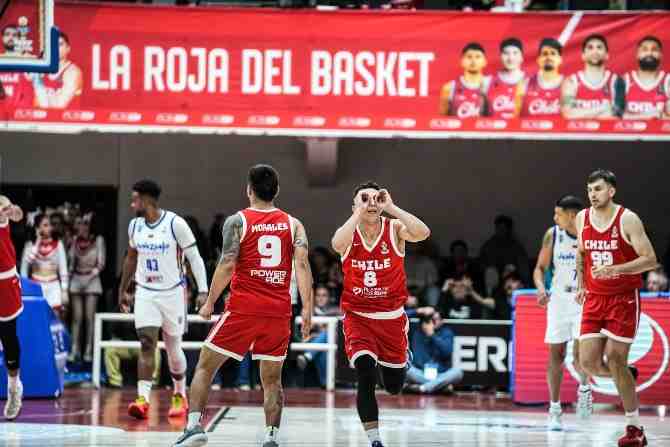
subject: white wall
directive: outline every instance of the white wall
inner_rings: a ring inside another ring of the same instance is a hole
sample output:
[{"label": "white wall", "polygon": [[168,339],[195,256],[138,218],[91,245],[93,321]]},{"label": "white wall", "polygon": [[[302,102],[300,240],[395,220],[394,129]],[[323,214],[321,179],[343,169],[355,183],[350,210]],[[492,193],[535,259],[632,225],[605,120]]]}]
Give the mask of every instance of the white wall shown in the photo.
[{"label": "white wall", "polygon": [[[305,153],[301,142],[291,138],[265,137],[170,135],[61,135],[0,133],[0,155],[2,159],[2,181],[10,183],[49,183],[114,185],[119,188],[119,208],[119,234],[124,238],[130,214],[129,205],[130,185],[139,178],[152,177],[164,186],[163,206],[184,214],[194,214],[206,230],[216,212],[228,214],[245,206],[244,183],[248,167],[259,162],[271,163],[280,171],[281,189],[278,205],[304,221],[313,245],[327,243],[334,230],[349,216],[352,186],[370,178],[388,187],[398,204],[422,217],[432,228],[434,237],[445,253],[451,240],[462,237],[476,250],[492,232],[492,221],[497,214],[506,213],[515,218],[519,235],[532,257],[537,250],[542,232],[551,222],[553,204],[559,196],[569,193],[584,195],[586,175],[598,166],[612,169],[619,177],[619,200],[639,213],[645,222],[660,255],[665,250],[669,235],[670,189],[666,167],[670,165],[670,153],[659,143],[539,142],[447,140],[443,141],[397,140],[345,140],[341,142],[337,184],[328,188],[309,188],[305,173]],[[120,248],[125,247],[126,239],[121,239]]]}]

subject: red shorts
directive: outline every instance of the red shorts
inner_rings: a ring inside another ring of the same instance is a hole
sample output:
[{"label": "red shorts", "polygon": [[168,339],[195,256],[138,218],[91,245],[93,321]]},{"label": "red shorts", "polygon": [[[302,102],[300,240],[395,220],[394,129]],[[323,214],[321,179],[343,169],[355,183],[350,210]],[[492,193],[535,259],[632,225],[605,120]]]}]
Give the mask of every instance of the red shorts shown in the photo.
[{"label": "red shorts", "polygon": [[289,344],[291,319],[283,317],[270,317],[241,314],[225,311],[210,332],[204,344],[212,350],[237,360],[242,361],[247,352],[251,351],[253,360],[283,361],[286,357]]},{"label": "red shorts", "polygon": [[363,355],[367,354],[374,358],[377,363],[383,366],[393,368],[404,368],[407,360],[409,320],[405,314],[398,318],[386,320],[367,318],[348,311],[343,321],[346,353],[352,367],[356,359]]},{"label": "red shorts", "polygon": [[6,279],[0,280],[0,321],[10,321],[17,317],[23,311],[23,306],[21,296],[20,282],[18,276]]},{"label": "red shorts", "polygon": [[588,293],[583,306],[581,323],[580,340],[597,337],[607,337],[623,343],[633,343],[638,327],[640,316],[640,299],[638,290],[620,295],[600,295]]}]

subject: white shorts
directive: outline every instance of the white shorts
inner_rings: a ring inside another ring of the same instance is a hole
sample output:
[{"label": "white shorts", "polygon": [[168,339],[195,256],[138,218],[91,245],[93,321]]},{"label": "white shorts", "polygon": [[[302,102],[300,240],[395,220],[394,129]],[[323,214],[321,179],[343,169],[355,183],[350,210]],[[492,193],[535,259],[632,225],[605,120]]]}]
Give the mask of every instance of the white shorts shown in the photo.
[{"label": "white shorts", "polygon": [[103,293],[102,286],[99,275],[92,278],[91,274],[82,275],[80,274],[73,274],[70,281],[70,293],[75,294],[97,294],[101,295]]},{"label": "white shorts", "polygon": [[62,306],[62,297],[61,286],[60,281],[56,281],[40,283],[45,298],[51,308],[54,308]]},{"label": "white shorts", "polygon": [[550,344],[558,344],[567,342],[574,339],[578,339],[580,330],[581,320],[581,307],[575,301],[575,294],[557,293],[552,293],[547,308],[547,324],[545,336],[545,343]]},{"label": "white shorts", "polygon": [[135,324],[135,328],[138,329],[145,327],[158,327],[162,328],[164,333],[175,336],[184,334],[186,327],[186,308],[185,289],[180,287],[167,291],[151,291],[138,286],[136,290],[134,310]]}]

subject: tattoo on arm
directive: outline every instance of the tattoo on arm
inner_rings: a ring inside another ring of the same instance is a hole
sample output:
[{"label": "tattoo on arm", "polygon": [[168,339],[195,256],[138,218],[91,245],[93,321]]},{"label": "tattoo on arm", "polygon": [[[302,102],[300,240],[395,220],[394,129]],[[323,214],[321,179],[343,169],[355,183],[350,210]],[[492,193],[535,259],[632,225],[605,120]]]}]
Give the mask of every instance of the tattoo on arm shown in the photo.
[{"label": "tattoo on arm", "polygon": [[303,226],[299,222],[297,223],[296,236],[294,242],[294,248],[303,248],[307,250],[309,245],[305,230]]},{"label": "tattoo on arm", "polygon": [[239,254],[243,223],[238,213],[227,218],[223,226],[222,233],[223,244],[222,247],[222,253],[219,262],[219,264],[236,261]]}]

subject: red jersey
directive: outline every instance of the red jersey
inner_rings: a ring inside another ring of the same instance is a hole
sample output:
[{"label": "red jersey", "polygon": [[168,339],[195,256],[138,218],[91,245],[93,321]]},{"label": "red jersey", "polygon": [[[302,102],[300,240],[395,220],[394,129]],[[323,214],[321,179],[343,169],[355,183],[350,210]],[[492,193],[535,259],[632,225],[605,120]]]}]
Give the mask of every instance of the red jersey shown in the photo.
[{"label": "red jersey", "polygon": [[294,237],[295,227],[292,218],[286,213],[278,209],[262,210],[248,208],[237,213],[242,218],[243,224],[239,255],[231,283],[232,290],[225,310],[241,314],[275,317],[286,317],[292,314],[290,290],[294,249]]},{"label": "red jersey", "polygon": [[393,220],[381,217],[381,231],[378,238],[372,246],[368,247],[358,228],[354,233],[352,244],[342,258],[342,266],[344,277],[344,285],[341,300],[342,310],[368,314],[383,313],[399,313],[393,317],[400,317],[408,295],[404,265],[404,254],[399,251],[397,244]]},{"label": "red jersey", "polygon": [[657,117],[665,111],[666,103],[670,98],[670,88],[668,84],[670,83],[670,76],[663,71],[659,72],[657,79],[652,85],[646,86],[640,83],[636,70],[624,75],[626,90],[626,100],[625,113],[643,116],[652,116]]},{"label": "red jersey", "polygon": [[0,107],[8,112],[17,108],[29,108],[33,107],[34,97],[34,93],[32,83],[25,73],[15,72],[17,73],[5,72],[0,74],[0,80],[4,93],[4,97],[0,99]]},{"label": "red jersey", "polygon": [[15,248],[11,239],[9,222],[0,225],[0,273],[15,269],[17,264]]},{"label": "red jersey", "polygon": [[515,114],[515,98],[521,82],[523,82],[525,75],[515,82],[509,82],[502,78],[499,73],[492,81],[487,90],[487,95],[488,115],[495,118],[500,118],[507,119],[514,118]]},{"label": "red jersey", "polygon": [[599,295],[619,295],[626,294],[642,287],[642,275],[622,275],[616,278],[608,279],[595,279],[592,275],[592,268],[607,265],[617,265],[626,263],[639,258],[631,244],[624,239],[621,221],[625,208],[620,205],[610,225],[601,231],[595,228],[590,218],[592,209],[587,209],[585,213],[584,224],[581,236],[583,247],[585,251],[585,260],[584,267],[587,292]]},{"label": "red jersey", "polygon": [[536,74],[528,80],[522,105],[521,116],[530,117],[557,117],[561,116],[561,106],[560,102],[561,96],[561,85],[559,82],[555,87],[547,88],[542,85],[542,82]]},{"label": "red jersey", "polygon": [[[468,118],[481,116],[483,112],[485,103],[485,97],[482,86],[478,86],[474,87],[468,84],[464,81],[463,77],[459,77],[456,81],[451,81],[449,109],[449,115],[456,116],[459,118]],[[482,83],[486,84],[486,77]]]},{"label": "red jersey", "polygon": [[[48,95],[57,95],[64,86],[63,77],[66,71],[74,66],[73,62],[69,62],[60,70],[54,74],[44,75],[42,79],[44,87]],[[81,95],[81,85],[74,95],[67,107],[70,108],[79,108],[79,106]]]},{"label": "red jersey", "polygon": [[589,82],[582,71],[571,76],[571,80],[577,85],[577,89],[575,97],[575,103],[577,108],[581,110],[601,110],[607,107],[611,107],[614,101],[615,88],[615,84],[617,80],[617,76],[609,71],[606,71],[604,76],[598,84],[594,85]]}]

